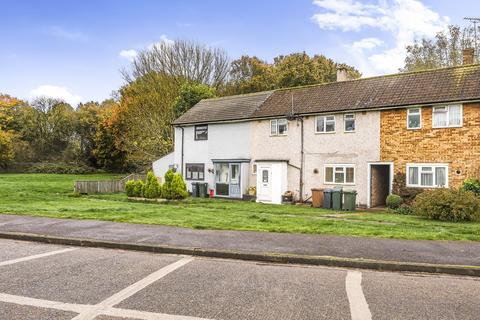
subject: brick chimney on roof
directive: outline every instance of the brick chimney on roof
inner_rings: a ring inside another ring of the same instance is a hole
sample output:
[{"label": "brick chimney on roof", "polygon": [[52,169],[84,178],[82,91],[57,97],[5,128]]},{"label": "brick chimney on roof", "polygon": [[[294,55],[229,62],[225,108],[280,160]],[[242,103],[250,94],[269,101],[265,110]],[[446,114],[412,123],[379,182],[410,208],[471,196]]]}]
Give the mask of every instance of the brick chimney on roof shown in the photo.
[{"label": "brick chimney on roof", "polygon": [[339,66],[341,67],[337,67],[336,81],[339,82],[343,81],[352,80],[352,79],[348,73],[347,69],[345,67]]},{"label": "brick chimney on roof", "polygon": [[463,65],[473,64],[474,62],[475,50],[472,48],[466,48],[464,49],[463,50]]}]

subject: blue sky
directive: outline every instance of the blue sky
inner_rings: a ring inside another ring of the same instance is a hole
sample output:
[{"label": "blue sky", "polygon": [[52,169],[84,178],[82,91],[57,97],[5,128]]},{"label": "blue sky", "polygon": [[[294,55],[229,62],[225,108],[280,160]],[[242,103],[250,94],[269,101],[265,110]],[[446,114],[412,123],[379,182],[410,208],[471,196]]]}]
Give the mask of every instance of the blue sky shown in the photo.
[{"label": "blue sky", "polygon": [[228,1],[200,0],[157,1],[151,0],[73,0],[65,1],[43,0],[0,0],[0,10],[2,14],[0,21],[0,91],[26,99],[39,95],[48,95],[61,97],[74,104],[91,100],[103,100],[122,85],[121,68],[128,67],[129,59],[138,51],[156,42],[178,39],[192,39],[210,45],[224,47],[232,59],[244,54],[255,55],[268,61],[280,54],[302,51],[312,54],[318,53],[355,66],[367,76],[395,72],[402,65],[405,45],[422,36],[430,37],[450,23],[464,25],[463,17],[480,11],[480,1],[470,0],[447,1],[421,0],[257,0]]}]

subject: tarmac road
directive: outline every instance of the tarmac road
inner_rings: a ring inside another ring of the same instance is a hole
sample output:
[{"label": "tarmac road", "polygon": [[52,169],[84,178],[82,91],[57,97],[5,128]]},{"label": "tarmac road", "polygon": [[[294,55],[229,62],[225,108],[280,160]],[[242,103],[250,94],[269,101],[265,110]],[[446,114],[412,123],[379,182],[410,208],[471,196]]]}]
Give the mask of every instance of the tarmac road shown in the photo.
[{"label": "tarmac road", "polygon": [[76,319],[114,320],[121,319],[162,319],[166,320],[215,319],[347,319],[359,320],[380,319],[446,319],[480,319],[480,278],[440,275],[397,273],[309,266],[272,264],[171,255],[167,255],[104,249],[71,247],[7,240],[0,240],[0,319]]}]

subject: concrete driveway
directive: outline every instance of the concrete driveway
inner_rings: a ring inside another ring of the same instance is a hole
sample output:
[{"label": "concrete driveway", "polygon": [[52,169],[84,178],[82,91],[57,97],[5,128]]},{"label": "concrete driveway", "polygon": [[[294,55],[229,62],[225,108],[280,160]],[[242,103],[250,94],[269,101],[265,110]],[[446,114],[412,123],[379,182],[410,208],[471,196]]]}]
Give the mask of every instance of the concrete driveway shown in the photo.
[{"label": "concrete driveway", "polygon": [[167,320],[208,319],[350,319],[358,320],[379,319],[477,319],[480,312],[480,278],[364,271],[308,266],[268,264],[173,255],[165,255],[104,249],[68,247],[0,239],[0,319],[96,319],[163,319]]}]

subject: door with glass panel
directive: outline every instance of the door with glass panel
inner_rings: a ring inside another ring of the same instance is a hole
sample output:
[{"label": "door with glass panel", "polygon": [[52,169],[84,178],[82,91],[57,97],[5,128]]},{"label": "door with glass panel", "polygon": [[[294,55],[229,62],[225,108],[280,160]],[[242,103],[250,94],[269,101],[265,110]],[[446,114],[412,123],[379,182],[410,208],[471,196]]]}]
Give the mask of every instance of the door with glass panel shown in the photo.
[{"label": "door with glass panel", "polygon": [[239,198],[241,197],[240,176],[240,164],[238,163],[230,163],[229,166],[230,171],[229,192],[229,196],[232,197]]},{"label": "door with glass panel", "polygon": [[216,195],[219,196],[229,196],[229,181],[230,171],[229,164],[227,163],[216,163],[215,166],[215,185]]}]

